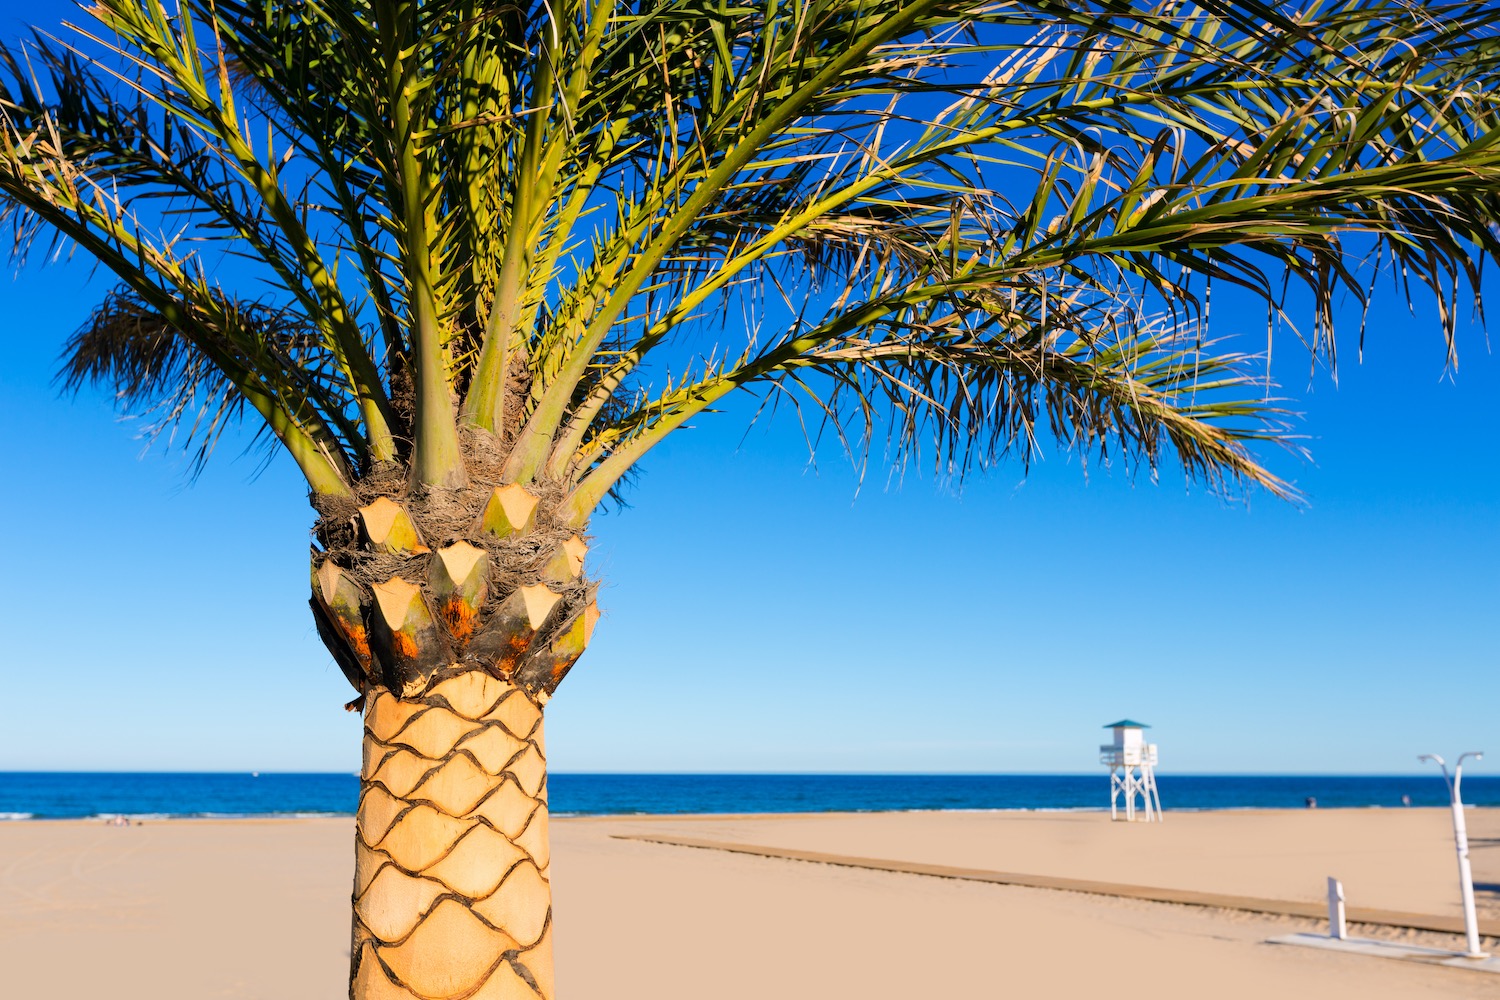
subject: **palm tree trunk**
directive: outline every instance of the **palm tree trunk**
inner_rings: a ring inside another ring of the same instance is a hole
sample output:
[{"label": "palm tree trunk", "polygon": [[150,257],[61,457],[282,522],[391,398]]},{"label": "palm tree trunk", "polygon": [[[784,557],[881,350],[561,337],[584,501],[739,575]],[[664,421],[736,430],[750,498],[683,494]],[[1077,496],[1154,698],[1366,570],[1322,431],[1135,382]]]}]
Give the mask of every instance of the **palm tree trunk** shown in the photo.
[{"label": "palm tree trunk", "polygon": [[441,680],[421,696],[403,700],[384,688],[370,688],[366,699],[361,797],[358,810],[350,998],[363,1000],[553,1000],[546,780],[541,710],[521,689],[478,670]]}]

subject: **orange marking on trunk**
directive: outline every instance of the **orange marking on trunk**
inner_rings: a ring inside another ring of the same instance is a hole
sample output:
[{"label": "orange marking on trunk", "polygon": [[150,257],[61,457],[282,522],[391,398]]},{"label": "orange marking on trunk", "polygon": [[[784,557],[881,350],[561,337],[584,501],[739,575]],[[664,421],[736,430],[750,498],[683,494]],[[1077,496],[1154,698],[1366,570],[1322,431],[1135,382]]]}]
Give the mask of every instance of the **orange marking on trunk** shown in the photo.
[{"label": "orange marking on trunk", "polygon": [[367,665],[372,657],[366,629],[361,625],[339,621],[340,630],[348,641],[353,651],[362,663]]},{"label": "orange marking on trunk", "polygon": [[393,644],[398,655],[407,659],[414,659],[418,654],[418,648],[414,639],[403,632],[394,632],[393,637]]},{"label": "orange marking on trunk", "polygon": [[577,655],[561,660],[554,664],[550,672],[552,680],[554,684],[558,683],[565,674],[576,662],[579,657]]},{"label": "orange marking on trunk", "polygon": [[506,641],[507,650],[501,656],[495,665],[502,679],[509,680],[519,662],[529,648],[532,636],[517,633],[508,637]]},{"label": "orange marking on trunk", "polygon": [[440,616],[451,634],[460,647],[466,644],[472,636],[475,629],[475,612],[459,596],[453,595],[440,608]]}]

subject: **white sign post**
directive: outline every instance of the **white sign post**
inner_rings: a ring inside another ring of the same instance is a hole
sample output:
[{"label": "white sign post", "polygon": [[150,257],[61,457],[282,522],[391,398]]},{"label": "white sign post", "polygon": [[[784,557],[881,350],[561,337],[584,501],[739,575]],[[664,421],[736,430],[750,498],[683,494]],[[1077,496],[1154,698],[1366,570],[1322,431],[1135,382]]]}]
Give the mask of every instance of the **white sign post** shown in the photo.
[{"label": "white sign post", "polygon": [[1329,937],[1340,940],[1346,940],[1348,936],[1347,931],[1344,890],[1340,881],[1332,877],[1327,877],[1327,893],[1330,930]]},{"label": "white sign post", "polygon": [[1460,793],[1461,775],[1463,761],[1470,757],[1480,761],[1483,756],[1482,752],[1466,752],[1457,759],[1451,779],[1443,757],[1433,754],[1420,755],[1418,760],[1435,762],[1441,767],[1445,782],[1449,789],[1465,925],[1467,957],[1476,958],[1488,957],[1480,948],[1465,819]]}]

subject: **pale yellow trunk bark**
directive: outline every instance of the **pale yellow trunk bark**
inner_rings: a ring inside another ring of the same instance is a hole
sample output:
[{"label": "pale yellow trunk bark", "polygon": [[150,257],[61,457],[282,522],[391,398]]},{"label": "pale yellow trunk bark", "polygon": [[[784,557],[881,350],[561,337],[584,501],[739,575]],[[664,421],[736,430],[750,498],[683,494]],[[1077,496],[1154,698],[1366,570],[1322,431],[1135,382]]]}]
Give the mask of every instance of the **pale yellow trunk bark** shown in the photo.
[{"label": "pale yellow trunk bark", "polygon": [[379,687],[368,692],[365,714],[364,762],[357,825],[351,1000],[553,1000],[551,921],[545,761],[541,711],[521,690],[481,672],[470,672],[439,683],[418,699],[402,699]]}]

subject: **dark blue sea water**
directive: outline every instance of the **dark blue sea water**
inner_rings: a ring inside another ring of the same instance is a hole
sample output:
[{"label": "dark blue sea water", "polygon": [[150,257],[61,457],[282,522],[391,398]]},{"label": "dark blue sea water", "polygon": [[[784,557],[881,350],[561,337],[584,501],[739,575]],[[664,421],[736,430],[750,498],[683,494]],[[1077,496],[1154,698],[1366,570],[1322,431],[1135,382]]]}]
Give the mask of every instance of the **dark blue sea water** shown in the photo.
[{"label": "dark blue sea water", "polygon": [[[1102,773],[1083,775],[934,775],[576,774],[553,774],[550,791],[554,814],[727,813],[913,810],[1021,810],[1095,809],[1108,806],[1108,777]],[[122,815],[160,817],[347,815],[356,807],[357,779],[351,774],[55,773],[0,772],[0,819],[46,819]],[[1168,811],[1240,808],[1301,808],[1310,796],[1322,807],[1400,807],[1403,794],[1419,807],[1447,804],[1446,789],[1435,771],[1425,776],[1266,776],[1158,775],[1162,804]],[[1463,781],[1464,800],[1475,805],[1500,806],[1500,777],[1473,775]]]}]

